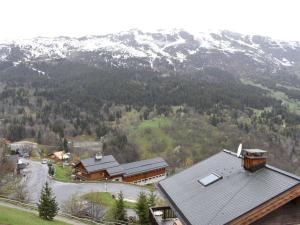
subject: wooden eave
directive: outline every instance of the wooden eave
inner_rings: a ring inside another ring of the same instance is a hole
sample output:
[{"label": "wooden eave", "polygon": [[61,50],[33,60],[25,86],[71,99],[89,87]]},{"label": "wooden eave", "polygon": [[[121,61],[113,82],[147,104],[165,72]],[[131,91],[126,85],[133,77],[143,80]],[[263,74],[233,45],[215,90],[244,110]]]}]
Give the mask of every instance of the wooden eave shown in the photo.
[{"label": "wooden eave", "polygon": [[239,224],[247,225],[253,223],[286,204],[296,198],[300,196],[300,184],[297,184],[297,185],[282,193],[273,198],[257,207],[244,214],[228,223],[226,224],[233,225],[241,225]]}]

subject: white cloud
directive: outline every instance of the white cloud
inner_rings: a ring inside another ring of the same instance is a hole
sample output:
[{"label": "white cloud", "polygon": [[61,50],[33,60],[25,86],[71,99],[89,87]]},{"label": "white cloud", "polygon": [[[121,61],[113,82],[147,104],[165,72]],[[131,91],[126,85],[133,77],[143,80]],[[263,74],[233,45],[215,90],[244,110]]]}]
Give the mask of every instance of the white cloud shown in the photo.
[{"label": "white cloud", "polygon": [[7,39],[28,38],[38,36],[58,36],[62,35],[73,36],[80,36],[116,32],[136,28],[147,30],[181,28],[194,31],[203,31],[209,29],[227,29],[243,33],[267,35],[279,39],[296,40],[300,40],[300,32],[299,28],[300,14],[297,12],[300,7],[300,1],[296,0],[201,0],[106,0],[0,0],[0,6],[1,10],[0,17],[0,39]]}]

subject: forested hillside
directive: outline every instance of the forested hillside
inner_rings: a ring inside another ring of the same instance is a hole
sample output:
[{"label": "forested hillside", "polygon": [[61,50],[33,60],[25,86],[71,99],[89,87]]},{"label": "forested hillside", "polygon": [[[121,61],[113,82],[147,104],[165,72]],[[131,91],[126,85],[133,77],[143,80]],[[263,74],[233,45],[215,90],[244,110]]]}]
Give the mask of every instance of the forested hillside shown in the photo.
[{"label": "forested hillside", "polygon": [[[236,43],[249,40],[258,45],[271,56],[259,55],[266,60],[258,63],[258,59],[234,54],[210,48],[210,53],[204,51],[204,47],[195,47],[196,39],[182,33],[167,37],[168,46],[163,49],[162,56],[153,61],[153,66],[146,63],[147,57],[132,56],[120,59],[116,65],[116,51],[103,50],[71,52],[59,57],[56,54],[54,58],[44,54],[31,59],[27,52],[19,46],[10,47],[8,56],[0,62],[0,135],[12,141],[27,139],[33,139],[42,144],[63,146],[64,141],[74,137],[83,136],[104,142],[103,154],[113,154],[121,163],[159,155],[165,157],[173,169],[185,168],[224,148],[235,150],[239,143],[249,148],[261,148],[269,151],[270,163],[293,172],[300,173],[299,168],[300,145],[298,140],[300,136],[300,83],[298,65],[298,48],[281,44],[285,49],[282,53],[266,45],[270,39],[248,39],[244,37],[239,38],[230,33],[222,34],[222,43],[229,40],[235,48],[245,48],[246,44],[237,47]],[[192,47],[198,49],[196,55],[190,55],[182,62],[177,58],[169,58],[173,63],[168,70],[163,57],[166,52],[172,57],[178,53],[192,51]],[[142,49],[139,43],[125,42],[134,38],[130,36],[115,37],[132,48]],[[286,61],[282,61],[278,64],[275,58],[289,52],[292,65],[286,65]],[[184,44],[171,44],[179,37],[185,40]],[[195,63],[200,63],[202,68],[194,69]],[[4,55],[7,49],[2,46],[0,53]]]}]

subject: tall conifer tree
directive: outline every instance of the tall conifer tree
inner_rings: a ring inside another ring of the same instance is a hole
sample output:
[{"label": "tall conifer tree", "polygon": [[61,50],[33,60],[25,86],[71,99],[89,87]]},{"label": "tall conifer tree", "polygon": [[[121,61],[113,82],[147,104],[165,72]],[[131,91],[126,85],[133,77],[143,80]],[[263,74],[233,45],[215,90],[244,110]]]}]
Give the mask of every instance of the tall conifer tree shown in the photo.
[{"label": "tall conifer tree", "polygon": [[38,208],[39,216],[44,219],[47,220],[53,220],[53,218],[57,215],[59,208],[51,189],[48,184],[48,182],[46,182],[41,192],[40,199],[38,204]]}]

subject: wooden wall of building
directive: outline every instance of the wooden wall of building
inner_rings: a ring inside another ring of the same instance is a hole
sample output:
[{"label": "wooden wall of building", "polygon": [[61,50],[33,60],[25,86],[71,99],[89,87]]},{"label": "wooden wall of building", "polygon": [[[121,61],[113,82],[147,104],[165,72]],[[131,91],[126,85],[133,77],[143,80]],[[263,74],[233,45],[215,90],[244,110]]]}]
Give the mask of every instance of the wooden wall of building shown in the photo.
[{"label": "wooden wall of building", "polygon": [[87,172],[82,164],[83,163],[79,163],[75,168],[76,173],[80,178],[88,180],[103,180],[107,178],[109,179],[110,178],[108,174],[105,170],[101,171],[99,171],[91,173],[87,173]]},{"label": "wooden wall of building", "polygon": [[130,183],[133,182],[140,180],[147,179],[151,177],[157,176],[163,174],[167,173],[166,172],[166,168],[160,168],[162,169],[158,169],[144,173],[139,174],[131,176],[125,177],[123,177],[123,181],[126,182]]},{"label": "wooden wall of building", "polygon": [[83,163],[79,163],[75,168],[75,172],[78,177],[85,180],[103,180],[107,178],[108,179],[113,179],[129,183],[133,183],[134,182],[151,178],[157,176],[166,174],[166,168],[162,168],[135,175],[126,177],[123,177],[120,175],[112,177],[110,177],[106,170],[94,172],[92,173],[88,173],[82,164]]},{"label": "wooden wall of building", "polygon": [[298,197],[280,208],[267,215],[263,218],[258,221],[253,223],[252,225],[284,225],[288,224],[292,225],[296,224],[300,224],[300,197]]},{"label": "wooden wall of building", "polygon": [[86,172],[85,168],[84,167],[81,162],[79,163],[75,166],[75,171],[77,172],[81,171],[82,172]]},{"label": "wooden wall of building", "polygon": [[87,176],[86,176],[88,180],[102,180],[108,178],[109,178],[109,176],[106,171],[98,171],[96,172],[87,174]]},{"label": "wooden wall of building", "polygon": [[[299,200],[300,192],[300,184],[299,184],[289,190],[270,200],[256,208],[228,223],[228,224],[233,225],[237,225],[244,224],[242,225],[254,224],[259,221],[263,221],[263,218],[266,218],[274,212],[289,203],[293,200],[298,198]],[[293,215],[290,215],[291,218],[293,218]],[[285,223],[283,224],[287,224],[289,223]]]}]

